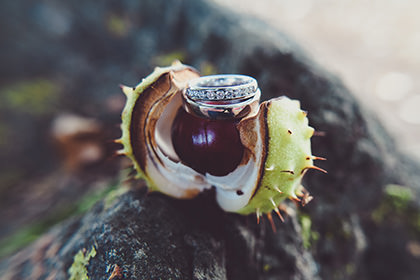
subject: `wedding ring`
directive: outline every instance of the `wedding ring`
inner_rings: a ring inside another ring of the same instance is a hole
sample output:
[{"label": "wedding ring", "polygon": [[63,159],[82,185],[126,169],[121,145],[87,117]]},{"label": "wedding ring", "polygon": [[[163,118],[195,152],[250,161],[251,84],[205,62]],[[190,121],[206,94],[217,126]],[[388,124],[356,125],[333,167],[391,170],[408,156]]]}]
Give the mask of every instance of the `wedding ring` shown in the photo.
[{"label": "wedding ring", "polygon": [[187,111],[201,117],[212,119],[224,119],[241,118],[245,116],[254,109],[254,107],[258,106],[261,93],[260,92],[257,81],[253,78],[245,75],[224,74],[222,75],[216,75],[204,76],[189,82],[188,87],[183,91],[184,107]]}]

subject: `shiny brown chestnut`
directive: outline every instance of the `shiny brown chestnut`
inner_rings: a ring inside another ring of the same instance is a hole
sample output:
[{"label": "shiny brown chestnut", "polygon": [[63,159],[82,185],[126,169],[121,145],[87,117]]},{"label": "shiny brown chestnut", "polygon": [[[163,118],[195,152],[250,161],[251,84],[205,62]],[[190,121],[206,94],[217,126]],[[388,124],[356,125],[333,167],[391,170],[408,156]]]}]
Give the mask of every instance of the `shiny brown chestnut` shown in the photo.
[{"label": "shiny brown chestnut", "polygon": [[206,119],[187,112],[181,107],[178,111],[172,126],[171,136],[175,151],[179,157],[186,165],[203,174],[207,173],[217,176],[223,176],[233,171],[239,164],[243,155],[244,148],[240,140],[239,132],[236,127],[237,120],[233,119],[229,120],[216,120]]}]

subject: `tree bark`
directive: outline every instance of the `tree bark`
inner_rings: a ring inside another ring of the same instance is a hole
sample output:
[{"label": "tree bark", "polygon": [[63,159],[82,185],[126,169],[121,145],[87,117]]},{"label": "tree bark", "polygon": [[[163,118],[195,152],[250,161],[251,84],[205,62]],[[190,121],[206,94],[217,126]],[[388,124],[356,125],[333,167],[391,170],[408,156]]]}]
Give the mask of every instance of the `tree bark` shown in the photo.
[{"label": "tree bark", "polygon": [[[151,70],[151,66],[166,54],[183,56],[183,62],[204,69],[210,68],[219,73],[238,73],[251,75],[258,80],[264,99],[284,95],[300,100],[303,109],[308,111],[310,124],[325,135],[313,139],[313,154],[329,159],[319,164],[328,174],[309,172],[304,183],[315,199],[303,208],[288,204],[289,214],[284,223],[276,222],[278,231],[272,232],[267,222],[257,225],[254,217],[223,213],[214,203],[213,193],[207,193],[192,201],[177,201],[159,194],[148,194],[136,188],[113,199],[101,201],[82,217],[71,219],[53,228],[33,244],[0,262],[0,275],[6,279],[68,279],[76,255],[87,256],[93,247],[97,253],[84,266],[90,279],[416,279],[420,273],[420,206],[417,199],[420,189],[420,168],[418,164],[399,152],[392,138],[375,117],[357,101],[340,80],[323,69],[296,44],[283,33],[256,19],[227,11],[205,0],[175,0],[113,1],[99,1],[93,8],[88,3],[75,1],[60,4],[76,18],[69,32],[59,38],[50,38],[54,50],[59,49],[63,55],[88,61],[83,78],[75,70],[66,69],[64,60],[51,67],[49,74],[62,70],[76,83],[70,92],[62,94],[68,97],[74,91],[83,104],[100,104],[102,96],[91,92],[108,91],[119,82],[135,84]],[[104,27],[102,20],[111,14],[129,22],[126,33],[117,38]],[[52,59],[53,54],[41,48],[42,44],[35,40],[41,58]],[[72,41],[81,42],[84,48],[66,48],[65,44]],[[104,118],[105,112],[100,108],[92,115]],[[85,88],[89,79],[90,89]]]}]

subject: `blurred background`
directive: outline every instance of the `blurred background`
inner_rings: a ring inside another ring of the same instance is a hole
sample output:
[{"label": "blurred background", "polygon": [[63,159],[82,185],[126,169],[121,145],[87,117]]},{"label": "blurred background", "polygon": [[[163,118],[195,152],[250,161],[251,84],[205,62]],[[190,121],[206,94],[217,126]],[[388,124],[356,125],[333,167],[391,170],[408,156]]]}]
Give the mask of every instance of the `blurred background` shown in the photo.
[{"label": "blurred background", "polygon": [[[118,138],[120,115],[125,99],[118,84],[135,85],[157,65],[167,65],[176,58],[188,62],[188,54],[181,49],[173,51],[174,33],[162,39],[159,47],[152,37],[163,32],[155,22],[156,18],[138,17],[136,11],[143,8],[142,1],[55,1],[51,0],[35,1],[0,1],[0,215],[2,219],[0,230],[0,258],[33,240],[49,226],[73,214],[85,211],[96,199],[112,189],[118,180],[117,173],[125,166],[111,156],[117,147],[111,140]],[[296,40],[320,66],[340,76],[361,102],[375,112],[395,137],[402,150],[420,158],[420,82],[417,78],[420,73],[420,18],[417,14],[420,7],[420,2],[412,0],[399,1],[393,0],[376,1],[348,0],[337,1],[327,0],[259,0],[212,0],[217,4],[238,13],[249,14],[269,23]],[[209,59],[196,66],[204,73],[216,72]],[[177,19],[182,11],[162,15],[162,17]]]},{"label": "blurred background", "polygon": [[402,150],[420,159],[420,18],[418,14],[420,2],[413,0],[373,0],[369,1],[359,0],[344,0],[340,1],[326,0],[298,0],[294,1],[282,0],[262,0],[257,2],[250,0],[213,0],[230,9],[258,17],[270,23],[295,39],[315,61],[328,70],[339,76],[357,97],[364,104],[376,113],[388,129],[395,137]]}]

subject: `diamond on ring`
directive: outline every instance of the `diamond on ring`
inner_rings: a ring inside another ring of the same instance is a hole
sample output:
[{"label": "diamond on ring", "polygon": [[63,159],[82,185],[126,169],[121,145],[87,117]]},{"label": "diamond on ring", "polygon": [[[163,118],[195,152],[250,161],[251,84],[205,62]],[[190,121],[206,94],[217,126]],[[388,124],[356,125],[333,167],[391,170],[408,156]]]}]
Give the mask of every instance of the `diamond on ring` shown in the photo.
[{"label": "diamond on ring", "polygon": [[185,92],[186,96],[192,100],[205,101],[218,100],[229,101],[238,98],[246,98],[251,97],[256,94],[258,88],[257,81],[251,77],[243,75],[213,75],[209,76],[205,76],[197,79],[191,82]]},{"label": "diamond on ring", "polygon": [[254,78],[244,75],[224,74],[226,75],[216,75],[204,76],[189,82],[188,87],[183,92],[184,108],[189,112],[204,118],[215,119],[227,119],[244,117],[258,106],[260,97],[260,91],[257,82]]}]

